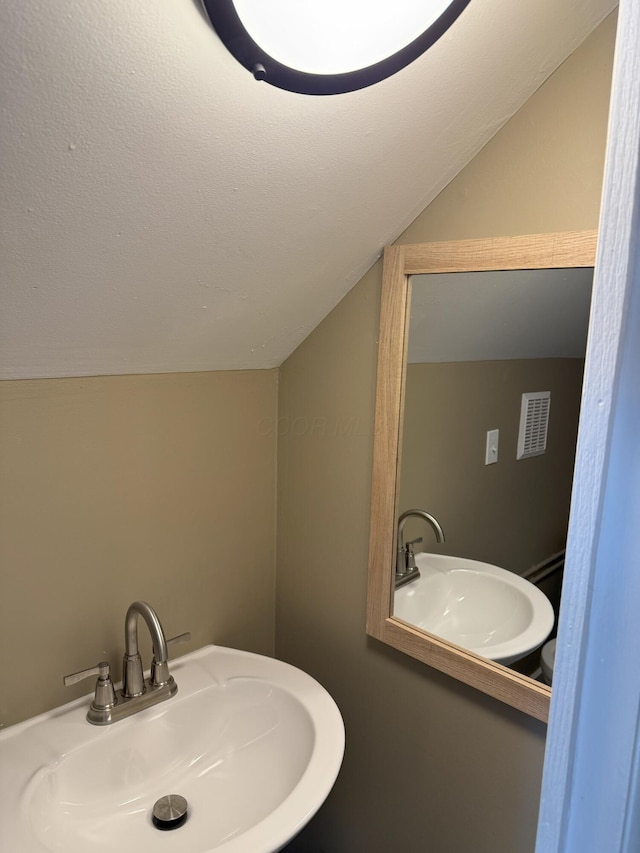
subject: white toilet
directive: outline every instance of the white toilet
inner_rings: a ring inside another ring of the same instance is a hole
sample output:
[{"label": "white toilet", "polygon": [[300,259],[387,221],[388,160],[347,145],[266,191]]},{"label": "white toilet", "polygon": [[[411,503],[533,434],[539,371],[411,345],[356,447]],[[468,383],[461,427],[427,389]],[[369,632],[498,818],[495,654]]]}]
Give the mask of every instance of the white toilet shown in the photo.
[{"label": "white toilet", "polygon": [[556,640],[555,638],[544,644],[541,653],[541,666],[543,679],[547,685],[551,685],[552,681],[556,650]]}]

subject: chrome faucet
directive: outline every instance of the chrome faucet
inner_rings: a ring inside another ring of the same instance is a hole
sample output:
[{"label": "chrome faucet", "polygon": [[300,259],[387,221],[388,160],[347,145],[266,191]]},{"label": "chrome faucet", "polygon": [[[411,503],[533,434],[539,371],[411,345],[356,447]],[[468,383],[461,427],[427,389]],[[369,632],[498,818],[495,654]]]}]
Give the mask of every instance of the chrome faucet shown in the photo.
[{"label": "chrome faucet", "polygon": [[[171,697],[177,692],[177,684],[169,673],[167,644],[189,641],[192,635],[188,632],[167,640],[156,612],[149,604],[141,601],[134,601],[127,610],[125,621],[125,650],[123,662],[123,689],[116,694],[110,675],[110,664],[104,660],[94,667],[63,677],[64,685],[68,686],[92,675],[98,675],[94,697],[87,714],[88,722],[97,725],[110,724]],[[151,635],[153,653],[149,677],[145,682],[141,658],[138,648],[138,616],[142,616]]]},{"label": "chrome faucet", "polygon": [[414,545],[423,541],[421,536],[405,544],[403,538],[405,522],[412,517],[422,518],[430,524],[434,531],[438,543],[445,542],[445,536],[440,524],[434,516],[424,510],[416,509],[411,509],[402,513],[398,518],[397,547],[395,586],[397,588],[419,577],[420,573],[415,561],[415,556],[413,550]]}]

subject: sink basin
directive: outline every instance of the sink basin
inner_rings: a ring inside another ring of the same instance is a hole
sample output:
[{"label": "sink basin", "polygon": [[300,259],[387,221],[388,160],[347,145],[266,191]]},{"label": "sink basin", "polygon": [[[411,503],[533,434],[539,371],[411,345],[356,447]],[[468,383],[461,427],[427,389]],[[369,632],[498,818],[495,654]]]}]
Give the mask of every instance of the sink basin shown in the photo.
[{"label": "sink basin", "polygon": [[[91,726],[86,719],[89,696],[0,732],[0,832],[4,850],[25,853],[33,851],[63,851],[67,853],[170,851],[177,853],[272,853],[282,848],[304,826],[326,798],[336,779],[344,751],[344,726],[333,699],[314,679],[292,666],[267,657],[209,645],[172,663],[171,669],[179,688],[175,697],[110,726]],[[188,802],[188,819],[180,828],[161,832],[151,821],[153,803],[167,794],[181,794]]]},{"label": "sink basin", "polygon": [[549,600],[537,587],[514,573],[493,565],[468,559],[427,553],[417,553],[416,563],[420,571],[420,578],[395,591],[394,616],[439,637],[492,660],[505,664],[510,664],[532,652],[543,643],[553,628],[554,612]]}]

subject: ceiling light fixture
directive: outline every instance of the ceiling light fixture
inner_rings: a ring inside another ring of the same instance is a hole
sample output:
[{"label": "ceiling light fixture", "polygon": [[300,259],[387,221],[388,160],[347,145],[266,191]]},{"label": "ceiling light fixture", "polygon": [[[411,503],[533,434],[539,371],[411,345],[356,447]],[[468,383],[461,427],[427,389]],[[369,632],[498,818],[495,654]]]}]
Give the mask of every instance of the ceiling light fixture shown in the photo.
[{"label": "ceiling light fixture", "polygon": [[282,89],[303,94],[324,95],[343,93],[367,87],[392,75],[413,61],[439,39],[461,14],[471,0],[330,0],[202,0],[216,33],[233,56],[258,79]]}]

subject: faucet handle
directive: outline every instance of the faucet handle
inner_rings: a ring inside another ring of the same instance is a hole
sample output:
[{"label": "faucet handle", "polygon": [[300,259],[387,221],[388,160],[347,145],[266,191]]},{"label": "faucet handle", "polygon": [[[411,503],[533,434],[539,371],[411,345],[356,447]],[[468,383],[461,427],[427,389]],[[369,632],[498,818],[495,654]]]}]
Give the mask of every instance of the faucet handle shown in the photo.
[{"label": "faucet handle", "polygon": [[93,667],[64,676],[63,680],[64,686],[70,686],[96,674],[99,678],[105,679],[110,677],[110,664],[106,661],[102,661]]},{"label": "faucet handle", "polygon": [[418,537],[406,543],[405,546],[408,549],[412,547],[413,545],[418,544],[423,542],[423,537]]},{"label": "faucet handle", "polygon": [[166,645],[168,646],[171,644],[179,644],[187,642],[191,640],[191,632],[186,632],[166,640]]},{"label": "faucet handle", "polygon": [[110,664],[106,661],[101,661],[95,666],[63,677],[63,682],[65,686],[70,686],[78,682],[94,675],[98,676],[95,688],[95,693],[92,705],[93,709],[102,710],[112,708],[116,703],[116,698],[114,689],[110,674]]}]

